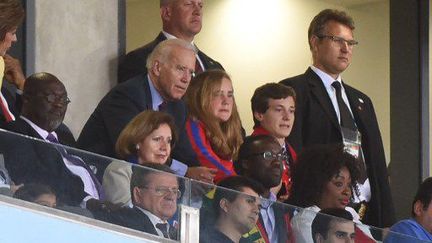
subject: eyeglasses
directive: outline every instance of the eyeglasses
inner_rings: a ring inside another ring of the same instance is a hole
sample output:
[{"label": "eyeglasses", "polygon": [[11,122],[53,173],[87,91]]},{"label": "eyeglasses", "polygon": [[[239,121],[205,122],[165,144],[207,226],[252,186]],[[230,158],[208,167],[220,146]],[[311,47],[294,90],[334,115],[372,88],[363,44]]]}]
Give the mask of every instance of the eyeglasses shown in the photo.
[{"label": "eyeglasses", "polygon": [[250,154],[250,156],[262,156],[263,159],[269,161],[277,160],[280,161],[287,160],[288,157],[283,153],[283,149],[281,152],[275,153],[271,151],[267,151],[259,153]]},{"label": "eyeglasses", "polygon": [[176,65],[176,67],[175,67],[177,71],[178,72],[182,74],[183,75],[190,75],[190,77],[195,77],[195,75],[196,75],[194,71],[187,68],[187,67],[180,65]]},{"label": "eyeglasses", "polygon": [[72,102],[71,101],[68,96],[58,96],[54,94],[44,95],[46,94],[38,94],[38,96],[43,97],[45,98],[48,103],[52,103],[51,104],[56,102],[62,104],[62,105],[66,105]]},{"label": "eyeglasses", "polygon": [[347,40],[341,37],[329,35],[318,35],[320,36],[316,36],[321,39],[323,38],[327,38],[334,42],[335,43],[339,44],[341,46],[345,45],[345,42],[348,46],[348,47],[352,48],[356,45],[358,45],[358,41],[352,40]]},{"label": "eyeglasses", "polygon": [[179,199],[181,198],[181,191],[177,188],[159,187],[152,187],[142,186],[138,188],[142,188],[154,191],[156,195],[161,197],[164,196],[169,195],[167,194],[172,193],[176,195],[178,200]]}]

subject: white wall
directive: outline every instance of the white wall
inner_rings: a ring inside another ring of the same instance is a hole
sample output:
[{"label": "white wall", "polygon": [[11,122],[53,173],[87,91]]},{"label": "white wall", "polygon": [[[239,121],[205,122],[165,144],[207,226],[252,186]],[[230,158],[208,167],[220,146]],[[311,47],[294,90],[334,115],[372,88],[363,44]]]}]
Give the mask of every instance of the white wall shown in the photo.
[{"label": "white wall", "polygon": [[36,72],[49,72],[57,76],[65,85],[72,102],[69,106],[66,115],[65,122],[77,137],[84,124],[99,101],[116,82],[118,47],[118,0],[55,0],[36,0],[36,19],[35,68]]},{"label": "white wall", "polygon": [[[369,3],[362,5],[353,5],[345,7],[322,1],[286,0],[268,0],[264,2],[259,0],[205,0],[204,5],[204,20],[202,32],[194,39],[198,47],[208,55],[222,63],[227,72],[231,74],[234,83],[235,95],[242,121],[247,133],[251,133],[253,122],[250,107],[250,99],[256,87],[268,82],[278,82],[282,79],[303,73],[311,62],[311,57],[307,41],[307,30],[310,22],[315,15],[324,8],[336,8],[345,10],[354,18],[357,27],[354,34],[361,44],[354,50],[353,63],[343,75],[345,81],[369,95],[374,102],[375,107],[382,133],[388,162],[390,154],[389,56],[389,5],[388,0]],[[127,49],[132,50],[154,39],[161,29],[158,1],[138,1],[128,0],[127,5]]]}]

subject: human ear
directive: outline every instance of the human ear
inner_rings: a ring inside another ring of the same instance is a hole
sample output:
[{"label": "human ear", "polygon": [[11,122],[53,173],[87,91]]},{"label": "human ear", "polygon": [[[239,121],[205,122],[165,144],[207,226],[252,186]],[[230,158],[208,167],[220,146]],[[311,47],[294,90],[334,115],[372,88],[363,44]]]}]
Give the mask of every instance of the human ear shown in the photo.
[{"label": "human ear", "polygon": [[160,8],[160,13],[162,20],[167,21],[169,21],[171,17],[171,10],[170,6],[164,6]]},{"label": "human ear", "polygon": [[219,205],[222,210],[226,213],[228,213],[228,204],[227,206],[228,202],[227,199],[224,198],[220,200]]},{"label": "human ear", "polygon": [[417,200],[414,204],[413,209],[414,213],[416,216],[420,216],[424,210],[423,207],[424,209],[423,203],[419,200]]},{"label": "human ear", "polygon": [[257,111],[253,112],[253,115],[255,119],[261,122],[263,120],[264,114],[259,112],[255,112]]}]

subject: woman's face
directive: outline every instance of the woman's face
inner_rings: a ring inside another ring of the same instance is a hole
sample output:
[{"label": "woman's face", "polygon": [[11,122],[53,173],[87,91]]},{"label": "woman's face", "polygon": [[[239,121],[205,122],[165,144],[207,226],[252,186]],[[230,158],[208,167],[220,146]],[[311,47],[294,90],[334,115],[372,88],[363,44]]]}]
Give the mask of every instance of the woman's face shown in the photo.
[{"label": "woman's face", "polygon": [[15,42],[17,41],[16,32],[16,28],[11,31],[7,32],[6,33],[5,37],[3,41],[0,41],[0,56],[4,56],[10,47],[12,46],[13,42]]},{"label": "woman's face", "polygon": [[351,179],[350,174],[347,168],[343,167],[339,172],[339,173],[333,176],[330,181],[328,181],[324,188],[323,193],[322,191],[321,199],[318,206],[322,209],[327,208],[345,208],[348,204],[350,200],[352,192],[351,189]]},{"label": "woman's face", "polygon": [[146,162],[164,164],[167,160],[170,155],[171,149],[172,136],[172,132],[169,125],[165,123],[166,124],[162,124],[145,138],[140,142],[138,144],[139,148],[137,154],[139,163],[141,164]]},{"label": "woman's face", "polygon": [[216,118],[223,122],[227,121],[231,116],[234,99],[233,94],[233,89],[232,84],[230,80],[226,78],[223,78],[220,87],[214,90],[213,90],[210,104],[211,110],[215,118]]}]

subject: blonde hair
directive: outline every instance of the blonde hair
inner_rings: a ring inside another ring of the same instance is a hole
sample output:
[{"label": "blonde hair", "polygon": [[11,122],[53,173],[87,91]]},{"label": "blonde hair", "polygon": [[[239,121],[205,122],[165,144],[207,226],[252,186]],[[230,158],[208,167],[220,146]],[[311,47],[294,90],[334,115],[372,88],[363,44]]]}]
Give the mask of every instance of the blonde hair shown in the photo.
[{"label": "blonde hair", "polygon": [[136,155],[137,151],[136,145],[143,140],[162,125],[166,124],[171,128],[172,142],[171,147],[173,147],[177,137],[176,127],[173,118],[169,114],[162,112],[150,110],[145,110],[137,115],[134,119],[132,119],[122,131],[119,136],[116,143],[115,147],[117,154],[120,158],[127,159],[131,155]]},{"label": "blonde hair", "polygon": [[221,122],[212,115],[210,105],[214,90],[219,88],[221,85],[223,77],[231,81],[231,79],[225,71],[221,70],[211,70],[199,74],[192,80],[185,96],[185,101],[187,105],[189,114],[189,118],[201,120],[205,127],[205,136],[209,139],[212,148],[218,156],[224,159],[236,159],[239,148],[243,140],[241,132],[242,128],[240,119],[235,101],[233,102],[232,113],[229,119],[225,122]]}]

